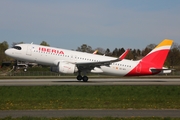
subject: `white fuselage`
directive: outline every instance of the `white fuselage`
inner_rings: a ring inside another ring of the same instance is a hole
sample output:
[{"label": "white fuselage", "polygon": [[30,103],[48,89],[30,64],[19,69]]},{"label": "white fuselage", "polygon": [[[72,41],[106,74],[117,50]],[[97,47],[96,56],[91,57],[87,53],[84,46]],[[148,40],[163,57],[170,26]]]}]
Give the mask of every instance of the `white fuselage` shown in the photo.
[{"label": "white fuselage", "polygon": [[[33,44],[20,44],[21,50],[11,48],[6,51],[6,54],[16,59],[24,61],[33,62],[40,64],[46,65],[53,66],[57,65],[57,62],[60,61],[64,61],[69,62],[73,64],[82,63],[90,63],[95,62],[108,61],[113,60],[118,58],[92,54],[69,50],[51,47],[42,46]],[[103,65],[97,68],[96,66],[91,72],[98,73],[102,73],[116,75],[124,76],[134,68],[136,67],[139,62],[140,61],[133,61],[124,59],[121,61],[112,63],[109,65]],[[138,68],[137,73],[139,72],[141,68]]]}]

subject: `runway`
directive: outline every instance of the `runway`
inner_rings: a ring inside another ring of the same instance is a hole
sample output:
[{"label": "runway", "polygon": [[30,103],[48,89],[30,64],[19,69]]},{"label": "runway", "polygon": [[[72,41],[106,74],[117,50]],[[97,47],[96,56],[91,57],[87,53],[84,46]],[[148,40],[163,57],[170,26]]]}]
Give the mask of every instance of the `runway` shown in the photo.
[{"label": "runway", "polygon": [[19,117],[25,116],[36,117],[46,117],[50,118],[55,117],[53,118],[66,117],[180,117],[180,110],[92,110],[83,109],[79,110],[22,110],[10,111],[12,110],[6,111],[0,111],[0,118],[4,118],[8,116],[10,116],[14,118]]},{"label": "runway", "polygon": [[87,82],[78,81],[75,79],[0,79],[0,86],[43,86],[60,85],[180,85],[180,78],[173,79],[169,78],[167,79],[163,78],[163,79],[156,78],[150,79],[151,78],[139,79],[132,79],[134,78],[128,79],[130,78],[126,79],[120,78],[122,79],[91,79]]}]

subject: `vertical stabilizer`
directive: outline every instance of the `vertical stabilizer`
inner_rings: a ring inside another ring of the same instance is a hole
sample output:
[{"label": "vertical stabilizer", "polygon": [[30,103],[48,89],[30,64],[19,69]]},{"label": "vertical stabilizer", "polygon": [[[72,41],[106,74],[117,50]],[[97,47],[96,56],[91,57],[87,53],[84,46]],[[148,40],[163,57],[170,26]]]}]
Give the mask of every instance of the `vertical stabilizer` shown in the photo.
[{"label": "vertical stabilizer", "polygon": [[164,40],[160,43],[148,54],[143,58],[142,59],[143,62],[147,63],[151,63],[154,67],[158,68],[162,68],[167,56],[170,49],[173,43],[173,40],[166,39]]}]

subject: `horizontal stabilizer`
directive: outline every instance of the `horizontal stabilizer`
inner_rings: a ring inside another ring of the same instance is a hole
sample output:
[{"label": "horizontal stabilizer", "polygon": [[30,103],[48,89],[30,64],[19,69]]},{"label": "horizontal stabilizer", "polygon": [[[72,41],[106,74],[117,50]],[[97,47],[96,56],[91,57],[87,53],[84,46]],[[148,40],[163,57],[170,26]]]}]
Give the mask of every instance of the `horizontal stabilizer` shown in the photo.
[{"label": "horizontal stabilizer", "polygon": [[172,69],[170,69],[163,67],[163,69],[153,69],[155,68],[151,69],[150,69],[152,73],[161,73],[165,74],[173,72],[172,71]]}]

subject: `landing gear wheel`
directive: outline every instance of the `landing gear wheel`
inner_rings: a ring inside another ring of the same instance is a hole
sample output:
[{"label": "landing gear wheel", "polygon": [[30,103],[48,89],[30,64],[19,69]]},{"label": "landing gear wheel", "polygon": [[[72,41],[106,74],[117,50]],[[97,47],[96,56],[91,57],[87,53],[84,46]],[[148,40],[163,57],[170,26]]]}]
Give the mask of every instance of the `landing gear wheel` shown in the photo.
[{"label": "landing gear wheel", "polygon": [[88,81],[88,77],[87,76],[83,76],[82,80],[83,78],[83,82],[87,82]]},{"label": "landing gear wheel", "polygon": [[78,75],[77,78],[78,81],[81,81],[83,77],[80,75]]}]

